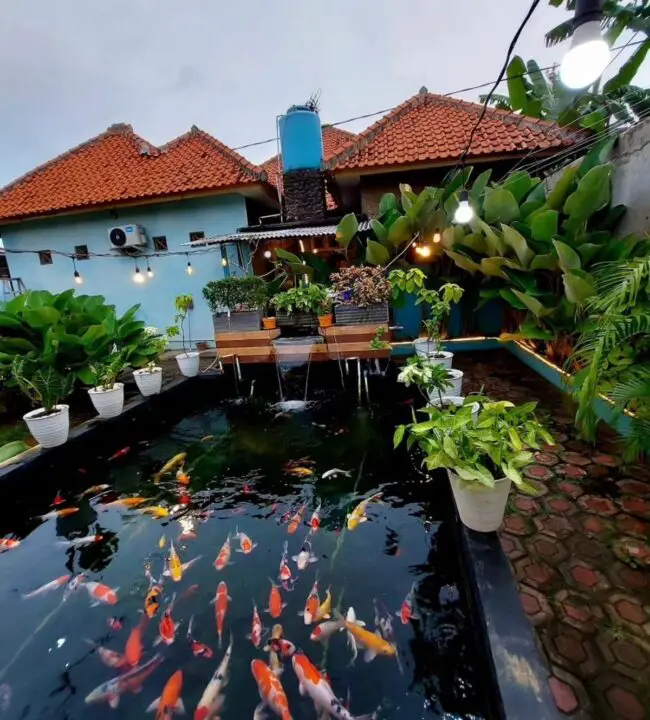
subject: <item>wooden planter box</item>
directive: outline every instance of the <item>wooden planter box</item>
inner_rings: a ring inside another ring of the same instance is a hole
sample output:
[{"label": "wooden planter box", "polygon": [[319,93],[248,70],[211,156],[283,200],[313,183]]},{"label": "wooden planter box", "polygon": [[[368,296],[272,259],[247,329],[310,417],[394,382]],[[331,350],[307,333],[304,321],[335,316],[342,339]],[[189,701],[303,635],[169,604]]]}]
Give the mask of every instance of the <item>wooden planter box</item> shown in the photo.
[{"label": "wooden planter box", "polygon": [[294,312],[289,314],[283,311],[278,311],[276,314],[278,328],[290,328],[306,330],[316,330],[318,326],[318,320],[316,314]]},{"label": "wooden planter box", "polygon": [[340,325],[367,324],[379,325],[388,323],[389,317],[388,303],[371,305],[363,308],[353,304],[343,304],[334,306],[335,322]]},{"label": "wooden planter box", "polygon": [[255,310],[251,311],[233,311],[229,316],[227,312],[219,313],[215,313],[212,315],[215,334],[220,333],[258,331],[261,326],[263,314],[263,310]]}]

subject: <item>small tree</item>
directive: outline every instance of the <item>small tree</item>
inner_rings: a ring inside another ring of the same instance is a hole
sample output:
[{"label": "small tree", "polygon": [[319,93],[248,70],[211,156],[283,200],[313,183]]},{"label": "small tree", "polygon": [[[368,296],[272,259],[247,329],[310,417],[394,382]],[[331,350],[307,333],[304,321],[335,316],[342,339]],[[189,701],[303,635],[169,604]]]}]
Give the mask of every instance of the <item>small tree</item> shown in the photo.
[{"label": "small tree", "polygon": [[180,295],[175,298],[175,309],[176,313],[174,319],[175,325],[171,326],[166,329],[166,334],[170,337],[176,337],[181,334],[181,340],[184,353],[188,353],[185,340],[185,324],[187,320],[187,333],[190,350],[192,346],[191,329],[191,323],[190,312],[194,309],[193,300],[193,296],[189,294]]}]

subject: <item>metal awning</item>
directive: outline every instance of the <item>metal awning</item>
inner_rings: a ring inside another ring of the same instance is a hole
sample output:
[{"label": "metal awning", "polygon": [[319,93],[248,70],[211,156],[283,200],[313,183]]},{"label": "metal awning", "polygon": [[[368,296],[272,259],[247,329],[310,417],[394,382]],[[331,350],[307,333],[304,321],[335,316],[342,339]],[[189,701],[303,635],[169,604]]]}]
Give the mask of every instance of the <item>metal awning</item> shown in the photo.
[{"label": "metal awning", "polygon": [[[310,226],[279,229],[254,232],[241,232],[210,238],[205,238],[188,243],[184,243],[183,246],[202,247],[217,244],[221,244],[235,242],[251,242],[295,237],[296,238],[335,236],[337,225],[327,225],[325,226]],[[363,221],[359,223],[359,231],[367,231],[370,227],[370,221]]]}]

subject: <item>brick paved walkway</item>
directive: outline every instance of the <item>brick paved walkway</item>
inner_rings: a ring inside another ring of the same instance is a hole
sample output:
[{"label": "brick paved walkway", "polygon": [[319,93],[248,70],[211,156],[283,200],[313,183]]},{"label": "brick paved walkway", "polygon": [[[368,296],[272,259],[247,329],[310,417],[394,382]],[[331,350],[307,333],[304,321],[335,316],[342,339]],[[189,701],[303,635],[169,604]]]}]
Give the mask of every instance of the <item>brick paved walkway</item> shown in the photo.
[{"label": "brick paved walkway", "polygon": [[478,391],[483,385],[486,395],[519,403],[537,399],[541,411],[548,414],[548,426],[558,445],[544,448],[526,474],[540,487],[538,498],[512,493],[500,539],[518,582],[522,606],[537,630],[539,643],[553,673],[551,687],[558,706],[567,717],[579,719],[641,720],[650,717],[650,465],[622,466],[620,452],[611,433],[604,433],[595,447],[580,441],[574,429],[572,410],[563,395],[505,351],[492,353],[457,354],[453,366],[466,371],[464,392]]}]

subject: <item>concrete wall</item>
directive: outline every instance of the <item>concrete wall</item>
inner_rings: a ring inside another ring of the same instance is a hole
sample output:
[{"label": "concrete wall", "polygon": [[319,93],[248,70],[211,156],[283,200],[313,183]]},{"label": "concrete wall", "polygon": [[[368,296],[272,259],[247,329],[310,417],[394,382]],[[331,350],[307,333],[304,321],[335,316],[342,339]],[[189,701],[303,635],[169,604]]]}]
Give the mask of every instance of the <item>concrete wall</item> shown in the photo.
[{"label": "concrete wall", "polygon": [[613,204],[626,204],[628,209],[617,231],[621,237],[631,233],[642,234],[650,232],[650,120],[646,120],[623,134],[620,138],[613,158],[616,168],[613,180]]},{"label": "concrete wall", "polygon": [[[12,277],[21,278],[28,289],[42,289],[57,293],[75,286],[81,293],[102,295],[122,313],[134,304],[141,304],[140,318],[150,325],[163,329],[173,322],[175,297],[180,294],[193,294],[196,308],[192,312],[192,342],[214,339],[211,315],[202,297],[202,289],[208,280],[223,278],[225,272],[243,274],[237,266],[237,247],[232,243],[226,247],[230,269],[224,269],[220,251],[194,255],[191,260],[194,271],[190,277],[186,272],[187,260],[184,255],[153,258],[150,263],[155,276],[140,285],[133,282],[134,260],[126,257],[92,258],[76,262],[84,281],[82,286],[73,283],[73,266],[70,259],[54,255],[52,265],[41,265],[37,255],[6,253]],[[153,250],[152,237],[163,235],[167,237],[168,250],[187,250],[180,245],[189,241],[189,232],[203,231],[207,237],[229,233],[247,224],[245,199],[237,194],[210,198],[136,207],[120,210],[118,219],[104,211],[9,225],[2,228],[2,236],[6,250],[57,250],[73,254],[76,245],[87,245],[89,252],[105,253],[111,251],[107,231],[112,226],[136,223],[144,227],[149,241],[148,252]],[[139,265],[142,272],[146,270],[146,261],[140,260]]]}]

